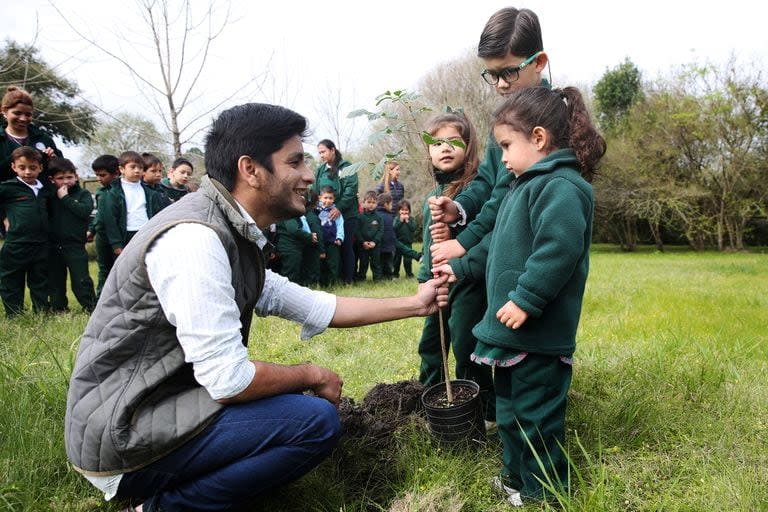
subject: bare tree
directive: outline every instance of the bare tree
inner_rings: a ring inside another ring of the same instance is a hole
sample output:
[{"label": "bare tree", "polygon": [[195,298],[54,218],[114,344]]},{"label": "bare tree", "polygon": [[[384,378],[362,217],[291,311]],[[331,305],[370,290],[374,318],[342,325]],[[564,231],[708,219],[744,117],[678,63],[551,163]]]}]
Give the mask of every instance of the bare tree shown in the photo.
[{"label": "bare tree", "polygon": [[[324,88],[320,90],[317,96],[315,112],[330,132],[327,136],[319,136],[319,138],[329,138],[335,141],[338,146],[344,150],[349,149],[353,142],[355,131],[356,119],[348,117],[347,112],[344,108],[342,89],[338,87],[334,88],[330,84],[326,84]],[[354,97],[352,101],[354,104]]]},{"label": "bare tree", "polygon": [[[200,106],[202,94],[199,90],[211,52],[212,45],[230,23],[229,3],[210,1],[201,13],[193,10],[192,0],[135,0],[143,25],[150,34],[144,33],[140,40],[130,40],[124,31],[110,33],[110,38],[117,34],[116,48],[109,47],[75,26],[53,2],[49,0],[50,4],[79,37],[123,65],[137,84],[137,90],[146,98],[148,103],[162,120],[166,129],[171,135],[170,144],[176,157],[182,156],[182,146],[192,140],[203,129],[197,122],[208,116],[234,97],[248,90],[262,90],[265,74],[248,79],[229,94],[214,103]],[[145,74],[139,67],[139,63],[147,59],[147,55],[139,53],[149,38],[153,55],[150,60],[158,73]],[[133,49],[134,55],[126,55],[124,48]]]}]

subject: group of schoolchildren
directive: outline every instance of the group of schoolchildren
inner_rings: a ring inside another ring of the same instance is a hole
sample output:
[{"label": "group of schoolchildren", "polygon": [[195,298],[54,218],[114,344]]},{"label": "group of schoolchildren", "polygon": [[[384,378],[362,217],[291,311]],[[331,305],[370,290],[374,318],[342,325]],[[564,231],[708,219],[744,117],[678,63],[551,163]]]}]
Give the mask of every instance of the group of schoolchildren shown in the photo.
[{"label": "group of schoolchildren", "polygon": [[[189,192],[188,184],[193,171],[192,163],[182,158],[175,160],[166,178],[162,177],[162,163],[154,154],[125,151],[120,156],[102,155],[93,161],[92,168],[101,186],[94,196],[80,185],[76,167],[69,159],[58,157],[46,159],[38,149],[21,145],[11,153],[11,167],[16,176],[0,183],[0,216],[3,220],[6,234],[0,254],[0,293],[7,318],[12,318],[24,310],[25,282],[29,292],[34,312],[62,312],[68,310],[66,282],[68,273],[73,294],[83,309],[88,312],[92,310],[112,265],[132,236],[156,213]],[[98,279],[96,289],[89,272],[86,242],[95,241],[98,269]]]},{"label": "group of schoolchildren", "polygon": [[[339,282],[341,273],[341,247],[345,240],[344,216],[336,207],[336,193],[333,187],[327,185],[309,193],[305,215],[283,221],[271,226],[267,234],[275,247],[275,252],[269,263],[270,267],[295,282],[308,286],[330,286]],[[421,261],[421,253],[412,248],[416,224],[411,214],[411,203],[403,198],[396,204],[391,193],[370,190],[363,195],[354,240],[356,260],[355,267],[355,281],[365,281],[370,270],[373,281],[399,279],[401,266],[407,279],[414,277],[412,261]]]}]

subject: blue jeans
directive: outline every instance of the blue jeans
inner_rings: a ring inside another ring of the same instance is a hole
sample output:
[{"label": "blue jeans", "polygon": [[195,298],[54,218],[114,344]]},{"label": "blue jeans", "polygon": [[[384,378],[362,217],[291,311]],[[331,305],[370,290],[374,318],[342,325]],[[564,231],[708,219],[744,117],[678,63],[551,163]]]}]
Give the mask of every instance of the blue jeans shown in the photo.
[{"label": "blue jeans", "polygon": [[138,471],[127,473],[122,477],[117,494],[119,497],[145,500],[143,506],[145,512],[164,511],[223,510],[265,491],[298,479],[326,458],[337,444],[341,431],[339,416],[333,405],[326,400],[299,394],[285,394],[247,403],[227,406],[211,425],[197,436],[167,456]]}]

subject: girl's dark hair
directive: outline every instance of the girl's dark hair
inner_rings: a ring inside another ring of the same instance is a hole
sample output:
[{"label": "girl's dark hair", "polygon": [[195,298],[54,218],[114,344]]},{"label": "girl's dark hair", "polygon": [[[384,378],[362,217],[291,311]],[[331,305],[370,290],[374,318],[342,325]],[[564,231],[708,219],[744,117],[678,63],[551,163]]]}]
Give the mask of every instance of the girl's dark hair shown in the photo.
[{"label": "girl's dark hair", "polygon": [[323,139],[317,144],[325,146],[327,149],[335,151],[335,157],[334,161],[328,165],[329,169],[329,176],[334,180],[338,173],[338,166],[342,159],[342,154],[337,148],[333,141],[329,139]]},{"label": "girl's dark hair", "polygon": [[[437,131],[442,128],[448,126],[452,126],[457,129],[465,145],[464,149],[465,157],[463,171],[459,176],[448,184],[443,191],[443,195],[453,198],[476,176],[479,165],[479,159],[477,153],[477,139],[475,128],[466,116],[460,113],[453,112],[437,114],[430,118],[425,129],[429,134],[434,136]],[[428,168],[430,175],[434,176],[437,171],[428,158]]]},{"label": "girl's dark hair", "polygon": [[590,183],[594,176],[597,164],[606,151],[606,142],[594,127],[580,91],[574,87],[553,90],[543,87],[520,89],[511,95],[493,112],[494,126],[507,125],[514,130],[529,135],[537,125],[543,128],[551,135],[549,149],[572,148],[579,162],[581,174]]},{"label": "girl's dark hair", "polygon": [[398,209],[407,208],[408,211],[411,212],[411,205],[409,201],[405,199],[401,199],[398,204]]},{"label": "girl's dark hair", "polygon": [[172,170],[182,165],[186,165],[190,167],[190,169],[194,170],[194,167],[192,163],[187,159],[182,157],[174,160],[171,166]]},{"label": "girl's dark hair", "polygon": [[529,9],[517,9],[510,7],[497,11],[489,18],[481,34],[478,46],[478,57],[483,59],[494,58],[502,58],[510,54],[521,57],[529,57],[540,51],[543,51],[543,43],[541,29],[537,15]]}]

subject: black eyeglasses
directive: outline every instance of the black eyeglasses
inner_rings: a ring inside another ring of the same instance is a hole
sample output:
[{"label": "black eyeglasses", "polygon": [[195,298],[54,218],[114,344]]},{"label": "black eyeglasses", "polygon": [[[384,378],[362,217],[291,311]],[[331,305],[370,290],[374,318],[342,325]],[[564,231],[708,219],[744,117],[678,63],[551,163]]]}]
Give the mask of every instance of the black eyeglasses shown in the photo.
[{"label": "black eyeglasses", "polygon": [[519,78],[519,72],[533,62],[541,52],[540,50],[520,64],[516,66],[503,69],[497,72],[486,69],[481,73],[482,78],[490,85],[494,86],[498,84],[500,78],[504,80],[505,83],[510,84],[516,82]]}]

